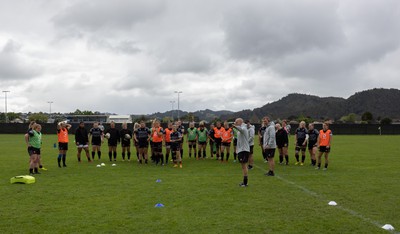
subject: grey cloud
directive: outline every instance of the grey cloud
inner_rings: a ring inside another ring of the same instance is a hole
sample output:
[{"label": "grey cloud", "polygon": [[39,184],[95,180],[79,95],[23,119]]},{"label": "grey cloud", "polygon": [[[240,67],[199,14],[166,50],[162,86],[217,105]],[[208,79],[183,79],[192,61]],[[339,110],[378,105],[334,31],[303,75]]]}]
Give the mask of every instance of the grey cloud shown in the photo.
[{"label": "grey cloud", "polygon": [[93,38],[89,39],[87,43],[89,49],[93,49],[95,50],[100,48],[101,49],[105,49],[112,52],[116,53],[127,54],[135,54],[141,52],[141,50],[134,41],[127,40],[117,41],[116,42],[112,41],[111,42],[105,39],[104,39]]},{"label": "grey cloud", "polygon": [[104,0],[98,0],[94,1],[79,1],[75,4],[67,8],[52,19],[56,26],[67,27],[73,27],[91,31],[96,31],[102,29],[109,29],[113,30],[118,29],[126,29],[137,23],[145,21],[162,13],[165,6],[164,1],[158,0],[153,1],[139,0],[135,1],[125,0],[116,0],[112,1]]},{"label": "grey cloud", "polygon": [[26,61],[26,59],[20,54],[20,50],[22,45],[10,39],[4,46],[0,53],[0,80],[10,81],[14,80],[27,79],[32,78],[38,76],[41,72],[41,68],[30,63]]},{"label": "grey cloud", "polygon": [[226,40],[230,54],[234,59],[249,60],[261,67],[269,67],[285,77],[297,77],[317,79],[346,79],[352,76],[357,67],[366,63],[378,61],[391,51],[397,48],[400,40],[398,14],[400,4],[396,1],[388,1],[392,4],[384,4],[380,1],[360,1],[353,3],[334,1],[265,1],[262,3],[245,6],[239,5],[226,15],[223,25],[226,35]]}]

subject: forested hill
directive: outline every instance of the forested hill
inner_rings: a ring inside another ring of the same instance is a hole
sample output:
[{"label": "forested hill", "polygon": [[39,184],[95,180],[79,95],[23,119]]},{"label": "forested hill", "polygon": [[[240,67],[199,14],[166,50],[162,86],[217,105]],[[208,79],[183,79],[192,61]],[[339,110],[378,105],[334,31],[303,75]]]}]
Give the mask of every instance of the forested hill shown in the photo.
[{"label": "forested hill", "polygon": [[259,108],[255,108],[254,110],[245,110],[226,115],[221,116],[221,119],[232,119],[236,117],[240,117],[251,120],[253,122],[258,122],[263,116],[268,115],[274,118],[287,118],[291,119],[302,115],[310,117],[314,119],[339,119],[343,116],[353,113],[360,115],[366,112],[370,112],[376,118],[382,118],[387,117],[400,119],[400,90],[396,89],[373,89],[360,92],[358,92],[346,99],[334,97],[320,97],[311,95],[299,94],[290,94],[275,102],[267,104]]}]

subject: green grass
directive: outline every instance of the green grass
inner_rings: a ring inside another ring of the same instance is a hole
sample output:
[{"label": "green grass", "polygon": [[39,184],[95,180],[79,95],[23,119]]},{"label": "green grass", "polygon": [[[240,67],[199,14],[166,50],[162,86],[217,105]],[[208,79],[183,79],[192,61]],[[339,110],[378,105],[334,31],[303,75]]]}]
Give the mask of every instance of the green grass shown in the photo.
[{"label": "green grass", "polygon": [[[399,179],[400,157],[400,136],[335,136],[328,171],[317,171],[309,166],[276,166],[276,177],[272,178],[264,176],[267,166],[261,159],[259,147],[255,147],[256,168],[249,173],[249,187],[241,189],[238,185],[242,179],[240,164],[234,163],[222,164],[211,159],[200,161],[189,159],[185,148],[184,169],[176,169],[171,166],[159,167],[152,165],[139,165],[135,162],[121,162],[119,149],[119,160],[116,167],[112,167],[107,160],[106,147],[102,147],[106,167],[97,168],[98,161],[90,164],[85,161],[79,164],[76,159],[76,148],[70,147],[67,158],[68,168],[57,168],[57,150],[52,147],[56,139],[56,135],[45,135],[42,153],[44,166],[50,169],[37,176],[35,185],[9,184],[10,177],[28,173],[28,158],[22,135],[0,135],[0,194],[1,198],[0,229],[2,233],[187,233],[389,233],[378,226],[388,223],[400,230],[400,192]],[[291,163],[294,161],[294,146],[289,149]],[[327,205],[332,199],[339,205],[335,207]],[[164,203],[164,208],[154,208],[155,203]],[[156,183],[156,179],[161,179],[162,183]]]}]

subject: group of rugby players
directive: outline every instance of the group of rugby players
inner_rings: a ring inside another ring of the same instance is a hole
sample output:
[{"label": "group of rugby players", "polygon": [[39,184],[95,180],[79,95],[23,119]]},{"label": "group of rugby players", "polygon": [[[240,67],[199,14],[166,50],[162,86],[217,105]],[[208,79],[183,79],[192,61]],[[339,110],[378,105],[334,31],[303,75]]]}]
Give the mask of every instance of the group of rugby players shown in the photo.
[{"label": "group of rugby players", "polygon": [[[175,167],[182,167],[184,135],[186,134],[189,152],[187,156],[199,159],[207,158],[206,149],[208,143],[210,156],[222,162],[228,162],[231,152],[231,146],[233,142],[233,158],[235,163],[237,159],[236,147],[237,143],[237,130],[225,120],[223,124],[219,121],[210,125],[210,129],[206,128],[204,122],[200,122],[198,129],[192,121],[186,131],[181,122],[169,123],[167,128],[163,129],[158,120],[154,120],[151,128],[147,128],[144,121],[134,124],[133,132],[127,128],[127,124],[123,122],[121,131],[115,128],[115,123],[111,122],[109,128],[105,130],[103,126],[96,121],[90,131],[86,131],[85,124],[81,122],[75,132],[75,143],[78,149],[77,156],[78,161],[81,162],[81,152],[85,151],[88,162],[94,160],[97,152],[97,157],[101,160],[101,145],[106,137],[108,141],[108,155],[110,161],[117,161],[117,147],[120,142],[122,149],[122,160],[131,160],[131,140],[136,148],[137,162],[148,164],[148,152],[149,144],[151,149],[150,160],[157,165],[164,165],[168,163],[170,153]],[[295,140],[295,151],[296,165],[304,165],[307,147],[310,154],[311,164],[318,169],[321,167],[321,157],[325,153],[325,171],[328,166],[328,158],[332,133],[329,129],[329,124],[324,122],[322,131],[317,131],[311,122],[306,130],[305,121],[301,121],[294,134]],[[40,125],[31,122],[29,130],[25,137],[30,157],[31,155],[30,170],[31,174],[39,173],[37,167],[47,170],[40,165],[40,152],[41,140]],[[275,124],[275,135],[276,147],[279,153],[279,163],[289,165],[288,152],[290,127],[285,120],[280,123]],[[59,149],[58,166],[66,167],[66,153],[68,149],[68,132],[72,125],[62,122],[57,125],[58,145]],[[273,161],[275,150],[265,150],[263,140],[265,131],[270,124],[269,119],[263,118],[262,125],[258,132],[259,140],[265,162],[270,164],[269,175],[273,175],[274,166]],[[248,161],[248,169],[252,169],[254,161],[253,155],[255,128],[249,121],[245,121],[248,131],[250,149]],[[89,152],[89,142],[92,146],[91,158]],[[319,146],[318,162],[316,155]],[[165,157],[162,153],[165,145]]]}]

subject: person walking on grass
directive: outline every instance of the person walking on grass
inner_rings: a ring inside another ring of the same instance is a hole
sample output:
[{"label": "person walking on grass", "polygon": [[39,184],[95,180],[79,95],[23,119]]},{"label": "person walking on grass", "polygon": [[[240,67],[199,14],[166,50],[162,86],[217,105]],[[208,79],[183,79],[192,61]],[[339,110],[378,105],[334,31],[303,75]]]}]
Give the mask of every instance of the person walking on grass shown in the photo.
[{"label": "person walking on grass", "polygon": [[267,125],[267,127],[264,134],[263,141],[263,149],[265,152],[265,154],[268,159],[269,169],[268,173],[264,174],[267,176],[273,176],[275,175],[274,170],[275,165],[274,158],[276,146],[276,136],[275,125],[273,121],[270,121],[270,118],[267,116],[263,118],[265,118],[265,122]]},{"label": "person walking on grass", "polygon": [[77,148],[77,156],[78,162],[81,162],[81,153],[83,149],[85,151],[88,162],[92,162],[91,161],[89,153],[89,140],[88,131],[86,130],[84,122],[80,122],[79,126],[78,127],[75,131],[75,141]]},{"label": "person walking on grass", "polygon": [[35,123],[30,126],[31,128],[27,133],[29,137],[25,139],[27,145],[29,156],[30,154],[29,171],[30,175],[38,174],[42,174],[38,171],[39,159],[39,158],[41,154],[42,136],[41,131],[41,125]]},{"label": "person walking on grass", "polygon": [[62,159],[63,167],[67,167],[66,162],[66,156],[68,149],[68,144],[69,140],[68,136],[68,132],[71,127],[71,125],[64,122],[60,122],[57,126],[58,146],[59,147],[58,164],[59,168],[61,168],[61,161]]},{"label": "person walking on grass", "polygon": [[249,133],[247,127],[248,126],[244,123],[242,118],[237,118],[234,123],[232,127],[233,128],[238,130],[237,135],[237,145],[236,150],[238,157],[238,159],[241,164],[242,171],[243,175],[243,182],[238,185],[242,187],[247,187],[248,185],[248,165],[247,165],[249,157],[250,152],[249,137]]},{"label": "person walking on grass", "polygon": [[323,125],[323,129],[319,131],[319,136],[317,145],[319,146],[318,162],[318,166],[315,168],[319,170],[321,166],[321,158],[324,153],[325,159],[325,166],[323,170],[327,170],[329,161],[328,162],[328,157],[331,149],[332,133],[332,132],[329,128],[329,123],[327,122],[326,121]]}]

